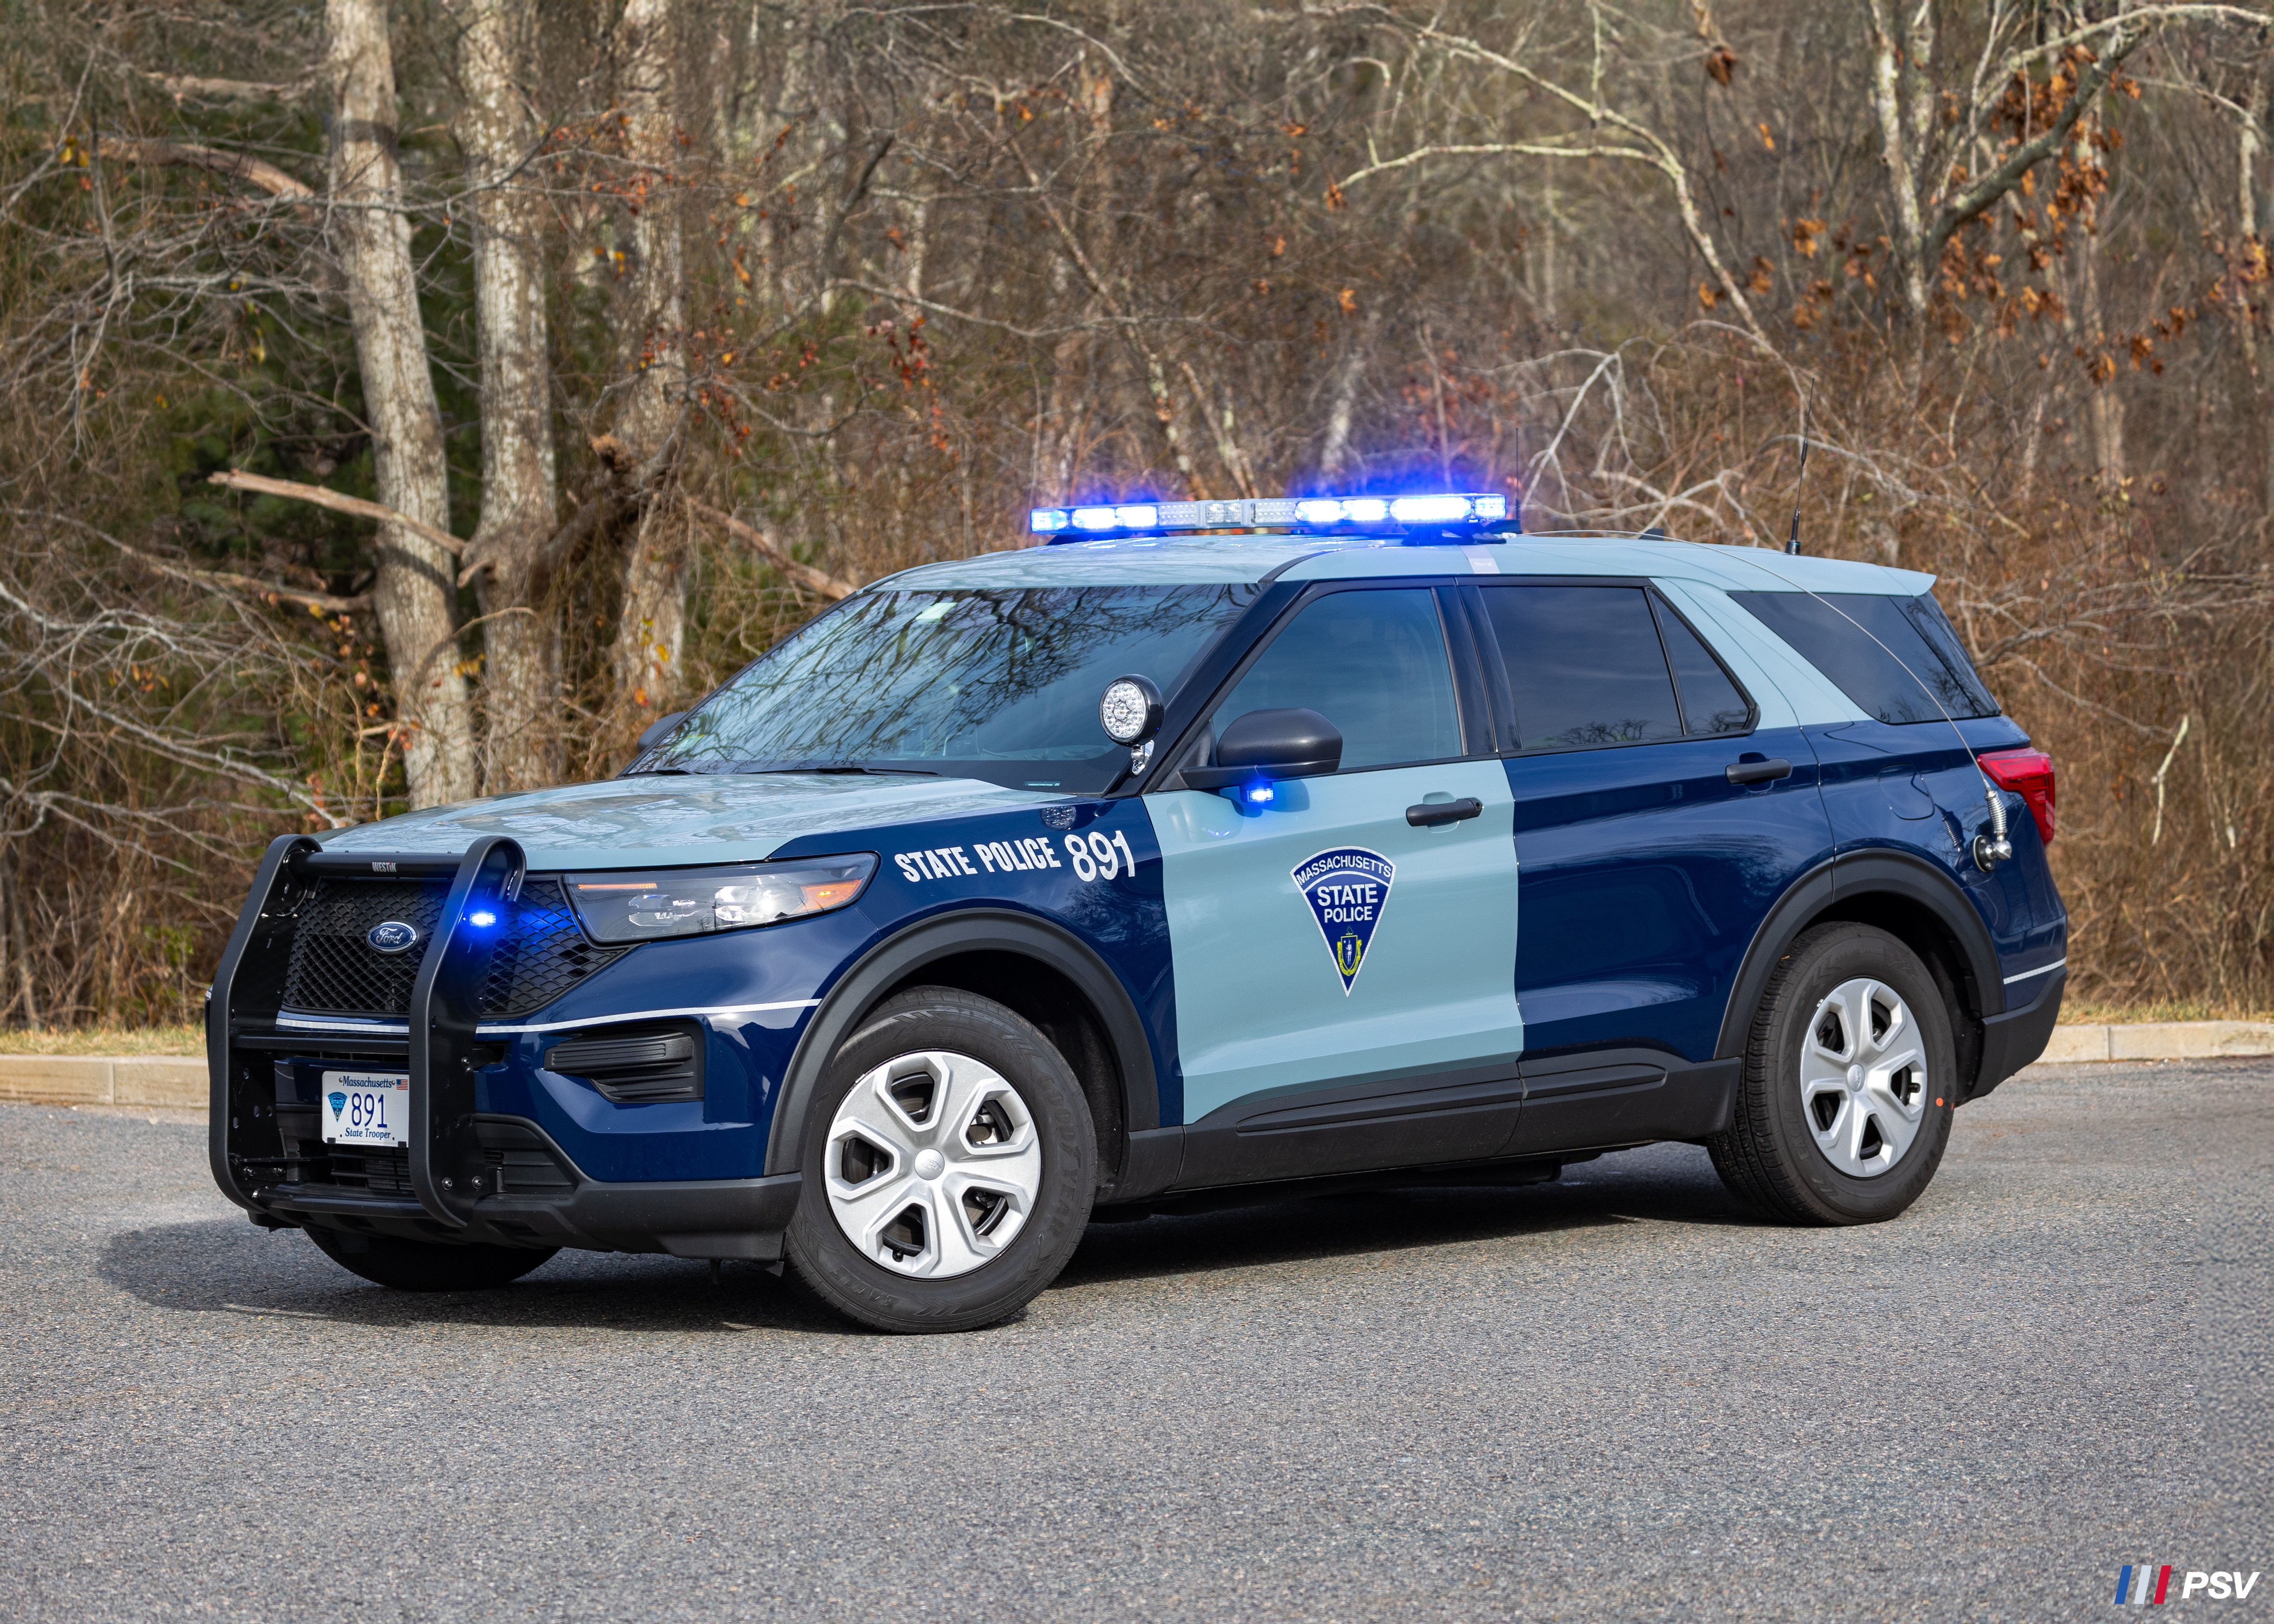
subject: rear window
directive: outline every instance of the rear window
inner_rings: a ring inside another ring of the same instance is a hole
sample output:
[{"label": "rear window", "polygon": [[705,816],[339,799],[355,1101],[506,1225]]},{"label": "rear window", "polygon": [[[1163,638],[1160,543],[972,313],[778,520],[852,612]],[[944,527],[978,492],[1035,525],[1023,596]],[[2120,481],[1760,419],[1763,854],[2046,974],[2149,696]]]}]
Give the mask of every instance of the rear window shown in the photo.
[{"label": "rear window", "polygon": [[1650,602],[1641,588],[1495,585],[1484,590],[1483,599],[1503,658],[1515,712],[1518,748],[1527,751],[1558,750],[1655,742],[1681,738],[1685,731]]},{"label": "rear window", "polygon": [[1881,595],[1739,592],[1730,596],[1808,660],[1865,712],[1884,723],[1901,725],[1999,714],[1999,706],[1980,680],[1951,625],[1931,597],[1898,598]]}]

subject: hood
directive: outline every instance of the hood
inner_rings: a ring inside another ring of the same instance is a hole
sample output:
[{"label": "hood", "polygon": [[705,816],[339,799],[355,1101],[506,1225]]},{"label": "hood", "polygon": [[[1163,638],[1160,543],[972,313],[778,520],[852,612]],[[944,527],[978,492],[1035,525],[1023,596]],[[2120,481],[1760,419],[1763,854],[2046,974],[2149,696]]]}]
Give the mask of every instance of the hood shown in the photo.
[{"label": "hood", "polygon": [[531,871],[749,861],[764,859],[793,838],[1038,805],[1063,797],[966,779],[907,776],[772,773],[749,775],[642,776],[439,806],[343,831],[320,838],[331,852],[457,853],[485,834],[508,835],[523,845]]}]

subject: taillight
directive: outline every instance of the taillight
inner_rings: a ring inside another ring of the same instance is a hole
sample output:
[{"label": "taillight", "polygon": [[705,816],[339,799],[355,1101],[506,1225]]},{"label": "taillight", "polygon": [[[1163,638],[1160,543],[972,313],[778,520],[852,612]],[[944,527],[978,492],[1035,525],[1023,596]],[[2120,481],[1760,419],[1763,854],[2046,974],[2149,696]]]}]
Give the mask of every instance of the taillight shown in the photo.
[{"label": "taillight", "polygon": [[2057,788],[2055,770],[2048,755],[2036,748],[2027,748],[1981,755],[1978,764],[2000,788],[2021,794],[2027,802],[2044,841],[2049,844],[2055,835]]}]

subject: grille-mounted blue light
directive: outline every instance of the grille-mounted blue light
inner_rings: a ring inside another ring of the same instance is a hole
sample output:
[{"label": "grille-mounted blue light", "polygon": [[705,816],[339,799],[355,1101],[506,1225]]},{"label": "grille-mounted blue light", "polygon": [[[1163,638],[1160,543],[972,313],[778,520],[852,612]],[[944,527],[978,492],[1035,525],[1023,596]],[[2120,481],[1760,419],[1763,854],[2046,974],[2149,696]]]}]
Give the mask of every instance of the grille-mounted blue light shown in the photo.
[{"label": "grille-mounted blue light", "polygon": [[1503,525],[1512,515],[1511,499],[1501,492],[1414,494],[1392,498],[1366,496],[1294,498],[1088,505],[1030,510],[1029,532],[1059,542],[1205,530],[1297,529],[1346,532],[1380,527],[1473,530],[1482,533]]}]

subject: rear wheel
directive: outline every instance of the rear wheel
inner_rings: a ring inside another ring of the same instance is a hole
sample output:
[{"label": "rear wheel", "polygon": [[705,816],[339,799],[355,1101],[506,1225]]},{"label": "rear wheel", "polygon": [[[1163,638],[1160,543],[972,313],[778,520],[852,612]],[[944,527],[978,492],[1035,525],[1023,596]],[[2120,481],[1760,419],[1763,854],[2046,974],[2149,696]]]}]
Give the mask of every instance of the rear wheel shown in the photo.
[{"label": "rear wheel", "polygon": [[803,1196],[787,1234],[786,1253],[799,1284],[829,1307],[866,1325],[895,1332],[954,1331],[990,1324],[1017,1311],[1055,1278],[1081,1239],[1097,1182],[1093,1122],[1079,1082],[1055,1048],[1031,1025],[1005,1006],[960,990],[929,987],[888,1001],[840,1046],[811,1108],[803,1165]]},{"label": "rear wheel", "polygon": [[1716,1168],[1730,1192],[1766,1215],[1795,1223],[1845,1224],[1891,1219],[1908,1208],[1931,1180],[1947,1141],[1956,1079],[1951,1014],[1934,978],[1909,949],[1889,934],[1861,924],[1831,924],[1802,934],[1773,973],[1750,1032],[1737,1106],[1728,1130],[1707,1141]]},{"label": "rear wheel", "polygon": [[310,1228],[307,1235],[326,1255],[354,1274],[385,1286],[410,1291],[459,1291],[499,1288],[532,1271],[554,1256],[558,1248],[532,1249],[476,1244],[450,1244]]}]

